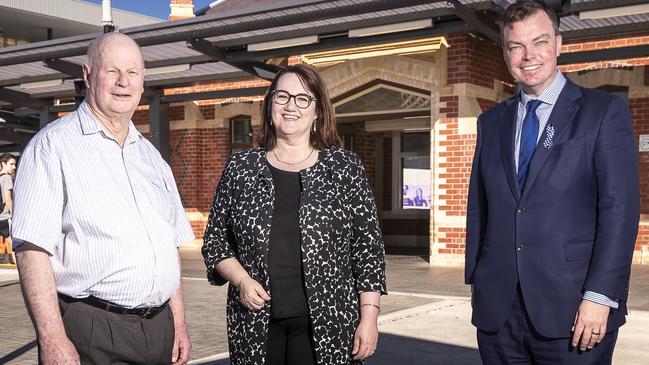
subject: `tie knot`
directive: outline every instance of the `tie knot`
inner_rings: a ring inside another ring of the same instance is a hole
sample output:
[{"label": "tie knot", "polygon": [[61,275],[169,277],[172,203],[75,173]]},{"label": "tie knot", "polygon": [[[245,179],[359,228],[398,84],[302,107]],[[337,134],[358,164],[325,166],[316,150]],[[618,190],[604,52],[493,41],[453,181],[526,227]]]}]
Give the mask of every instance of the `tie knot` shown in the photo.
[{"label": "tie knot", "polygon": [[530,112],[535,112],[538,107],[542,104],[542,101],[541,101],[537,99],[532,99],[528,101],[526,106],[529,113]]}]

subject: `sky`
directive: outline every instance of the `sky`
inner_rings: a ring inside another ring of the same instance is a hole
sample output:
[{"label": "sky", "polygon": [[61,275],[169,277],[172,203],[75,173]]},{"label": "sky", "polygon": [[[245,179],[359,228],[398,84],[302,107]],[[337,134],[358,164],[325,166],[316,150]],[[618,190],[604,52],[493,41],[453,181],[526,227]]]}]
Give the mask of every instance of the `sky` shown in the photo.
[{"label": "sky", "polygon": [[[118,9],[125,10],[150,16],[166,20],[168,17],[170,10],[169,6],[170,2],[169,0],[112,0],[111,3],[113,9]],[[208,5],[215,0],[194,0],[194,11],[204,8]],[[99,4],[101,5],[102,1],[100,0],[82,0],[84,1]]]}]

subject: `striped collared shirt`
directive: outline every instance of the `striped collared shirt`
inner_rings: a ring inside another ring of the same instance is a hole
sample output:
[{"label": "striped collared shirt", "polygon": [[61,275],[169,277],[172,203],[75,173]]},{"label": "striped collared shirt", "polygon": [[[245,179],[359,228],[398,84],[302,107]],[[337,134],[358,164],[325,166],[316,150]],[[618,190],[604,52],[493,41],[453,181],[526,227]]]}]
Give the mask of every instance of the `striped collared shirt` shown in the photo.
[{"label": "striped collared shirt", "polygon": [[92,114],[85,101],[76,111],[51,123],[32,138],[21,157],[14,189],[15,194],[13,236],[17,247],[24,241],[30,242],[49,252],[58,292],[74,297],[85,297],[90,295],[127,307],[143,307],[159,305],[169,299],[179,285],[180,275],[177,249],[179,245],[194,239],[192,229],[184,212],[171,170],[151,143],[140,134],[131,122],[123,148]]},{"label": "striped collared shirt", "polygon": [[[554,106],[566,82],[565,78],[561,72],[557,71],[557,74],[553,82],[538,96],[537,100],[542,102],[537,108],[536,113],[539,120],[539,126],[537,138],[537,143],[543,133]],[[530,97],[521,90],[519,99],[516,125],[515,154],[515,165],[518,171],[518,164],[520,148],[520,141],[522,130],[522,126],[525,115],[527,111],[526,105],[532,98]]]}]

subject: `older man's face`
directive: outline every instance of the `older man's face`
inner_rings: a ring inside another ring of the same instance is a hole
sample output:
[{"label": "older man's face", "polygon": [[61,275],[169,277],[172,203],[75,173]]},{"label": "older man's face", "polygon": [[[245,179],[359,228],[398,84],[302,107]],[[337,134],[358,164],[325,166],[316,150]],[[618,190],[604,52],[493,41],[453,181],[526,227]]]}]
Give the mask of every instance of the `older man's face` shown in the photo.
[{"label": "older man's face", "polygon": [[143,91],[144,73],[143,61],[138,48],[127,39],[114,37],[105,41],[101,47],[99,61],[89,72],[87,79],[88,92],[87,97],[88,103],[108,118],[130,119],[139,103]]},{"label": "older man's face", "polygon": [[530,96],[536,98],[552,83],[557,73],[557,58],[560,53],[562,40],[560,35],[556,35],[551,21],[546,12],[538,11],[525,20],[516,22],[504,29],[503,38],[504,58],[511,74],[521,85],[524,91]]}]

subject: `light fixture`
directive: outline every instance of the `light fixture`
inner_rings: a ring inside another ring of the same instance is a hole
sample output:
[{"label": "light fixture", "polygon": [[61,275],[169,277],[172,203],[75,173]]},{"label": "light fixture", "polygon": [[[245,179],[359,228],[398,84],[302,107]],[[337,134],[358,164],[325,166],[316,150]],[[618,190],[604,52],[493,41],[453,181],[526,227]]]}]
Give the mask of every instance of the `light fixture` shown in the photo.
[{"label": "light fixture", "polygon": [[161,66],[163,67],[147,68],[146,71],[146,75],[153,75],[167,73],[173,73],[187,71],[191,69],[191,68],[190,64],[177,64],[179,65]]},{"label": "light fixture", "polygon": [[48,80],[35,82],[23,83],[20,84],[19,87],[25,89],[32,89],[41,88],[52,87],[60,85],[64,82],[63,81],[62,79],[51,79],[53,80]]},{"label": "light fixture", "polygon": [[361,28],[349,30],[348,35],[349,38],[358,38],[390,33],[394,33],[408,31],[412,30],[429,28],[433,26],[433,22],[432,19],[421,19],[423,20],[418,20],[399,23],[388,24],[384,25]]},{"label": "light fixture", "polygon": [[344,49],[311,53],[303,55],[303,60],[307,63],[320,66],[328,66],[336,63],[358,59],[390,55],[411,55],[432,52],[440,49],[442,45],[448,48],[448,43],[444,37],[433,37],[431,38],[385,43],[378,45],[355,47]]},{"label": "light fixture", "polygon": [[253,52],[273,49],[284,48],[319,43],[318,35],[312,35],[310,36],[306,36],[287,39],[272,41],[265,42],[253,43],[247,45],[247,51]]},{"label": "light fixture", "polygon": [[590,20],[606,18],[622,16],[642,14],[645,13],[649,13],[649,4],[639,4],[633,5],[611,8],[594,10],[587,11],[583,11],[579,13],[579,20]]}]

